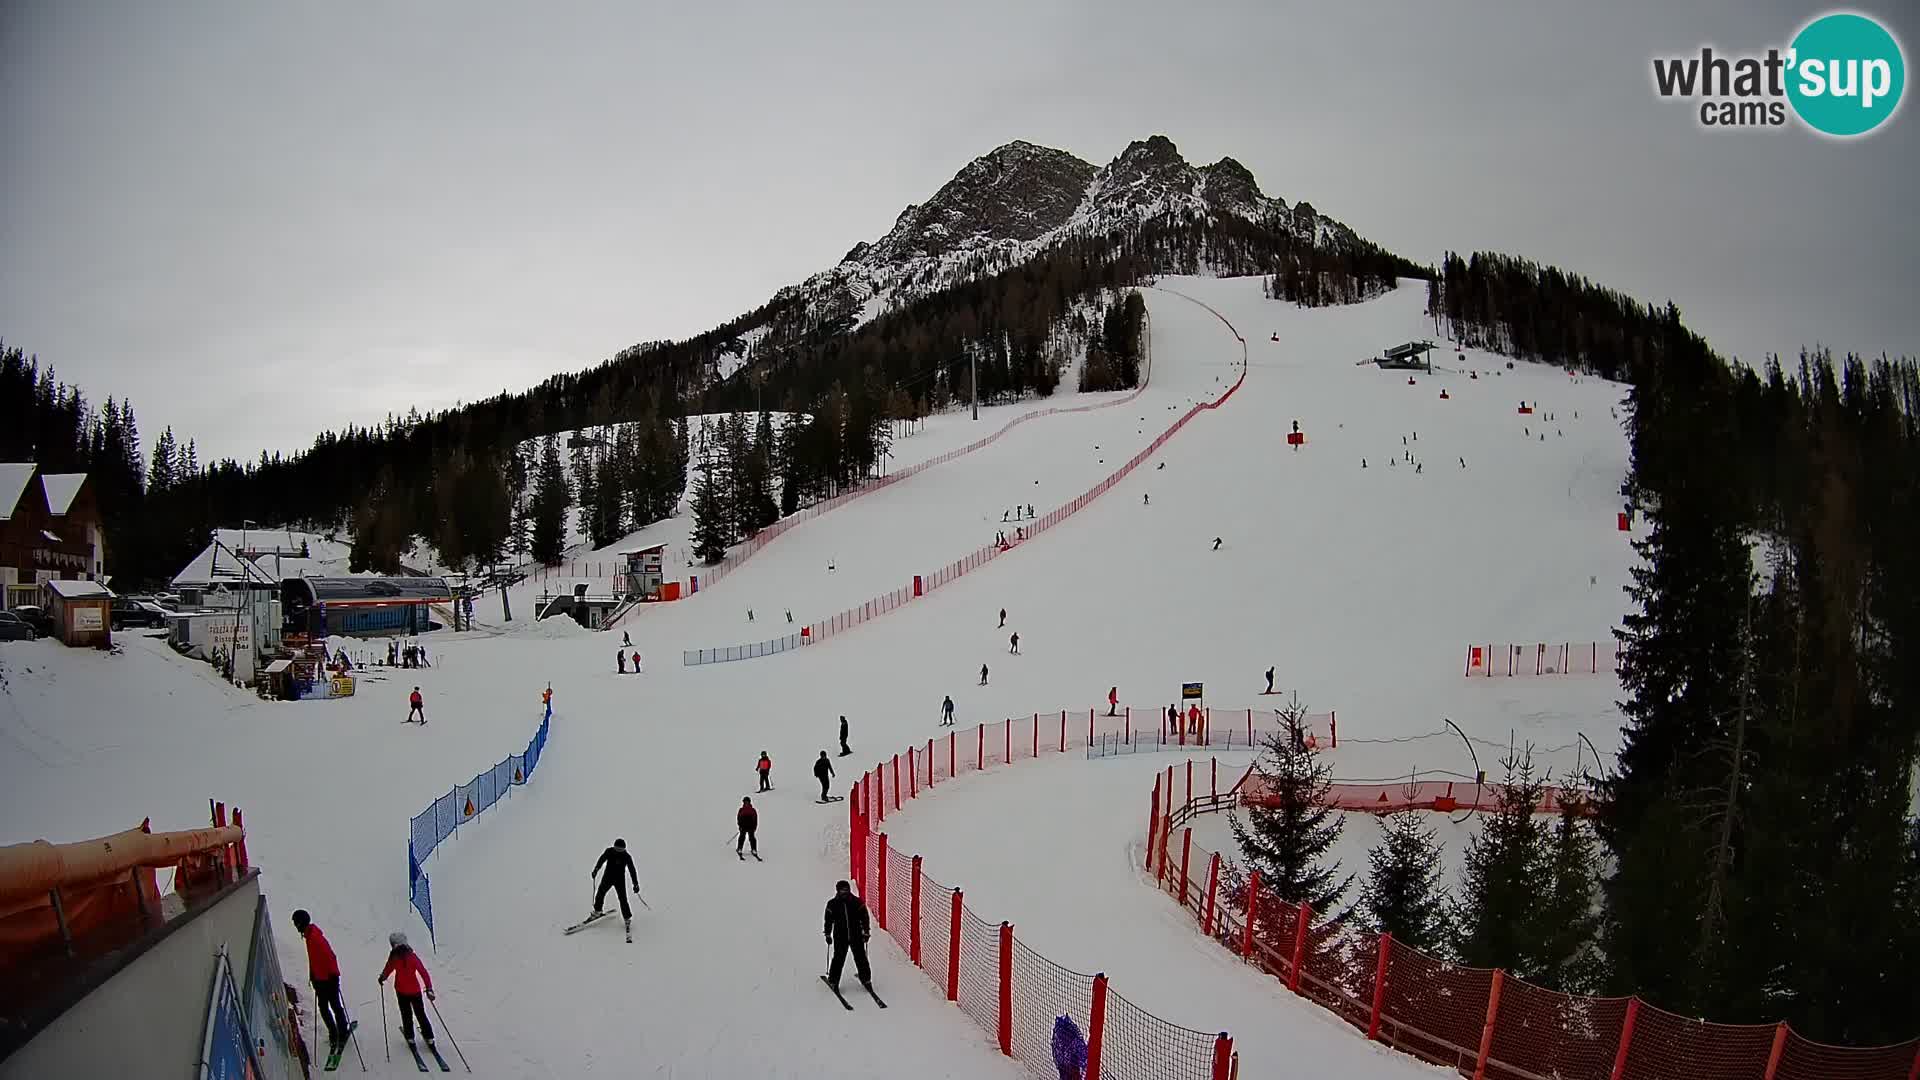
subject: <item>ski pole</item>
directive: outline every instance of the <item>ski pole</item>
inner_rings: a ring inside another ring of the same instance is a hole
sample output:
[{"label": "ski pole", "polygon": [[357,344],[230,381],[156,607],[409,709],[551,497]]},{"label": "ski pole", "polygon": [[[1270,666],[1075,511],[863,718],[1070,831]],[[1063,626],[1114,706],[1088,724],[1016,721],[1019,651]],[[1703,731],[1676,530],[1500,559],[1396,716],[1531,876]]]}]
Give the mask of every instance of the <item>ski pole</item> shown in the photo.
[{"label": "ski pole", "polygon": [[437,1001],[429,997],[429,1003],[449,1040],[467,1071],[471,1074],[472,1070],[450,1029],[437,1006]]},{"label": "ski pole", "polygon": [[357,1057],[364,1073],[368,1071],[366,1067],[365,1058],[358,1040],[357,1031],[357,1026],[351,1030],[351,1037]]},{"label": "ski pole", "polygon": [[390,1041],[389,1041],[385,1007],[384,986],[378,995],[381,1005],[383,1033],[383,1046],[385,1050],[387,1062],[391,1063]]},{"label": "ski pole", "polygon": [[635,896],[646,910],[651,911],[651,909],[637,889],[636,888]]}]

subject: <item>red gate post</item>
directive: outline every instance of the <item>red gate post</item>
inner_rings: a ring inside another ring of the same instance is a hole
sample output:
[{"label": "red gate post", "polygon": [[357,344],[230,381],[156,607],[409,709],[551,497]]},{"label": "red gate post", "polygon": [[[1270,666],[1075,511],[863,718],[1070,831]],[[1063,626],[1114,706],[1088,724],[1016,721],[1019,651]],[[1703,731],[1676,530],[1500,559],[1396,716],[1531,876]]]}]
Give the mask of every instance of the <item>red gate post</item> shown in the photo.
[{"label": "red gate post", "polygon": [[984,723],[977,724],[977,751],[976,770],[984,770]]},{"label": "red gate post", "polygon": [[1232,1041],[1227,1032],[1220,1032],[1216,1039],[1210,1080],[1229,1080],[1232,1057]]},{"label": "red gate post", "polygon": [[884,832],[879,835],[878,860],[877,870],[878,878],[877,890],[878,896],[877,912],[879,925],[885,931],[888,927],[888,836]]},{"label": "red gate post", "polygon": [[1013,763],[1011,748],[1011,717],[1005,721],[1005,726],[1003,730],[1004,744],[1004,763],[1009,765]]},{"label": "red gate post", "polygon": [[1012,961],[1013,925],[1003,921],[1000,925],[998,1038],[1001,1051],[1006,1056],[1012,1057]]},{"label": "red gate post", "polygon": [[910,746],[908,752],[909,799],[917,798],[917,769],[915,763],[915,754],[916,748]]},{"label": "red gate post", "polygon": [[935,786],[937,779],[937,762],[934,739],[930,738],[925,754],[925,759],[928,765],[929,779],[928,787]]},{"label": "red gate post", "polygon": [[1193,762],[1190,757],[1186,763],[1186,796],[1185,805],[1190,807],[1193,800]]},{"label": "red gate post", "polygon": [[1375,979],[1375,985],[1371,1008],[1371,1012],[1367,1035],[1368,1041],[1378,1041],[1387,979],[1388,964],[1392,941],[1390,932],[1384,932],[1379,935]]},{"label": "red gate post", "polygon": [[1254,955],[1254,932],[1259,893],[1260,873],[1256,870],[1251,873],[1247,902],[1246,921],[1244,932],[1243,955],[1250,958]]},{"label": "red gate post", "polygon": [[1103,1047],[1108,980],[1104,973],[1097,973],[1094,978],[1090,1011],[1089,1033],[1087,1038],[1088,1048],[1088,1061],[1084,1080],[1099,1080]]},{"label": "red gate post", "polygon": [[[1633,1034],[1640,1005],[1640,999],[1636,996],[1629,999],[1617,1050],[1609,1080],[1622,1080],[1629,1054]],[[1916,1069],[1920,1069],[1920,1052],[1916,1053]]]},{"label": "red gate post", "polygon": [[946,989],[947,1000],[957,1003],[961,960],[963,905],[963,891],[956,886],[952,891],[948,951],[948,979]]},{"label": "red gate post", "polygon": [[949,775],[951,779],[955,778],[957,774],[956,733],[950,731],[949,738]]},{"label": "red gate post", "polygon": [[1217,895],[1219,879],[1220,857],[1217,852],[1211,856],[1205,908],[1205,934],[1210,939],[1214,936]]},{"label": "red gate post", "polygon": [[911,898],[910,903],[910,957],[915,966],[922,966],[921,933],[922,857],[916,853],[912,858]]},{"label": "red gate post", "polygon": [[1160,817],[1160,787],[1158,777],[1156,777],[1156,784],[1152,795],[1146,853],[1147,870],[1151,873],[1154,869],[1155,836]]},{"label": "red gate post", "polygon": [[[1496,969],[1493,974],[1488,1005],[1474,1073],[1473,1080],[1484,1080],[1497,1018],[1498,1009],[1504,980],[1504,969]],[[1780,1041],[1776,1039],[1776,1050]]]},{"label": "red gate post", "polygon": [[1298,992],[1301,979],[1306,938],[1312,912],[1309,904],[1301,903],[1298,909],[1295,932],[1296,936],[1292,958],[1292,969],[1289,975],[1288,985],[1290,990]]},{"label": "red gate post", "polygon": [[1786,1021],[1782,1021],[1777,1024],[1763,1080],[1776,1080],[1788,1033],[1788,1027]]},{"label": "red gate post", "polygon": [[884,771],[884,764],[876,765],[871,776],[875,783],[875,821],[884,823],[886,812],[886,805]]},{"label": "red gate post", "polygon": [[892,760],[894,809],[898,812],[901,808],[900,760],[897,752]]},{"label": "red gate post", "polygon": [[1066,749],[1066,728],[1067,714],[1065,710],[1062,710],[1061,717],[1059,744],[1059,752],[1064,753]]},{"label": "red gate post", "polygon": [[1189,868],[1191,845],[1191,826],[1183,829],[1183,836],[1181,869],[1179,881],[1179,903],[1184,908],[1188,901]]}]

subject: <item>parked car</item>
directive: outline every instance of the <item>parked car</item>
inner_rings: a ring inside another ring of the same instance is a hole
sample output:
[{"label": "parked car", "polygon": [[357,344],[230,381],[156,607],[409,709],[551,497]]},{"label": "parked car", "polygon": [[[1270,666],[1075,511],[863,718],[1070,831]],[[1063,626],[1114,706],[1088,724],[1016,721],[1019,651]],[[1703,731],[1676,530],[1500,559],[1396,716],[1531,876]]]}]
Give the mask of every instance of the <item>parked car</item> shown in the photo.
[{"label": "parked car", "polygon": [[25,622],[41,637],[55,637],[55,626],[51,616],[38,606],[32,605],[18,605],[11,611]]},{"label": "parked car", "polygon": [[0,641],[11,640],[20,640],[31,641],[36,639],[38,635],[34,628],[16,613],[11,611],[0,611]]},{"label": "parked car", "polygon": [[164,626],[165,614],[156,604],[131,597],[115,597],[110,605],[110,619],[112,628],[117,630],[127,626],[152,627]]}]

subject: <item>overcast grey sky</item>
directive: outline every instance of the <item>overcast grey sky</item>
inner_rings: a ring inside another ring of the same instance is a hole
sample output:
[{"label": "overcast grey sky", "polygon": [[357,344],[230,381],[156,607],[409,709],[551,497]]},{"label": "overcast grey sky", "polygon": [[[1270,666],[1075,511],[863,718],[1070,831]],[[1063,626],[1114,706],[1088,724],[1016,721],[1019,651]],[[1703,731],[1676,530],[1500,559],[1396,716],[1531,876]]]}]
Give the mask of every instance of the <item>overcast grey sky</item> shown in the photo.
[{"label": "overcast grey sky", "polygon": [[[1811,344],[1920,354],[1920,116],[1910,101],[1887,129],[1862,142],[1832,143],[1802,131],[1704,133],[1689,106],[1654,97],[1651,56],[1777,45],[1825,5],[1759,0],[1619,0],[1614,3],[1251,2],[638,4],[418,2],[395,5],[0,0],[0,333],[100,399],[131,395],[149,441],[167,424],[223,455],[302,447],[318,430],[524,387],[646,339],[687,337],[742,312],[878,234],[972,158],[1016,137],[1062,148],[1102,165],[1133,139],[1164,132],[1196,163],[1236,156],[1272,195],[1305,200],[1405,256],[1432,262],[1445,250],[1497,249],[1559,264],[1641,297],[1675,300],[1718,348],[1744,357]],[[1892,26],[1915,64],[1920,18],[1910,2],[1856,5]]]}]

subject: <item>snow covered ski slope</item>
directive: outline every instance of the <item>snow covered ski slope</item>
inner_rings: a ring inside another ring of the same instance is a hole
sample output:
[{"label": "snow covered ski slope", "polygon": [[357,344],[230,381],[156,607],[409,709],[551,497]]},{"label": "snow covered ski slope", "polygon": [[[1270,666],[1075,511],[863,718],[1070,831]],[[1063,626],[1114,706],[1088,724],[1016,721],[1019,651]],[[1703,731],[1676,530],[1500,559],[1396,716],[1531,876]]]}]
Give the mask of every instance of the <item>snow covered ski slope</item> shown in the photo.
[{"label": "snow covered ski slope", "polygon": [[[537,777],[440,845],[430,861],[439,944],[431,963],[443,1012],[485,1075],[1008,1077],[1019,1071],[876,933],[872,954],[885,1015],[861,994],[847,1013],[816,982],[827,961],[820,911],[845,869],[845,804],[820,805],[808,768],[848,716],[854,757],[831,757],[847,776],[934,733],[945,694],[962,725],[1050,708],[1089,708],[1117,684],[1122,701],[1165,704],[1190,680],[1223,705],[1257,703],[1266,668],[1314,710],[1339,709],[1342,777],[1461,767],[1461,752],[1437,741],[1361,743],[1433,732],[1444,716],[1488,740],[1568,744],[1576,730],[1611,750],[1618,688],[1608,676],[1465,680],[1459,663],[1468,642],[1604,640],[1621,611],[1630,550],[1613,523],[1626,446],[1611,412],[1622,387],[1470,353],[1414,380],[1354,363],[1408,338],[1433,335],[1415,287],[1351,308],[1305,310],[1264,299],[1258,280],[1170,279],[1151,291],[1153,380],[1132,405],[1030,421],[984,448],[799,526],[698,597],[648,608],[623,626],[649,660],[644,676],[614,672],[618,633],[435,634],[435,668],[368,677],[353,699],[265,704],[221,687],[153,642],[133,637],[115,658],[73,653],[43,642],[6,647],[0,809],[11,839],[92,837],[152,814],[157,825],[198,822],[210,794],[243,806],[276,913],[304,906],[326,927],[345,969],[349,1010],[367,1019],[388,930],[424,931],[406,905],[406,821],[438,796],[524,744],[538,722],[540,689],[553,684],[555,719]],[[902,817],[900,847],[910,841],[981,909],[1020,924],[1026,945],[1075,970],[1109,972],[1116,988],[1178,1024],[1233,1033],[1250,1075],[1412,1076],[1429,1070],[1370,1046],[1211,951],[1133,871],[1124,838],[1138,832],[1153,760],[1059,760],[961,783]],[[810,648],[748,663],[681,667],[681,649],[773,636],[896,587],[992,539],[1004,510],[1031,502],[1040,514],[1094,484],[1239,373],[1240,342],[1195,299],[1215,307],[1247,338],[1247,381],[1223,407],[1203,413],[1115,489],[1027,544],[900,610]],[[628,840],[650,910],[636,905],[632,947],[599,927],[563,937],[588,911],[593,858],[617,836]],[[763,862],[728,860],[741,795],[754,797]],[[773,791],[758,794],[753,764],[763,748],[773,757]],[[934,453],[1005,423],[984,413]],[[430,724],[400,724],[417,683]],[[1297,452],[1284,439],[1295,419],[1307,437]]]}]

